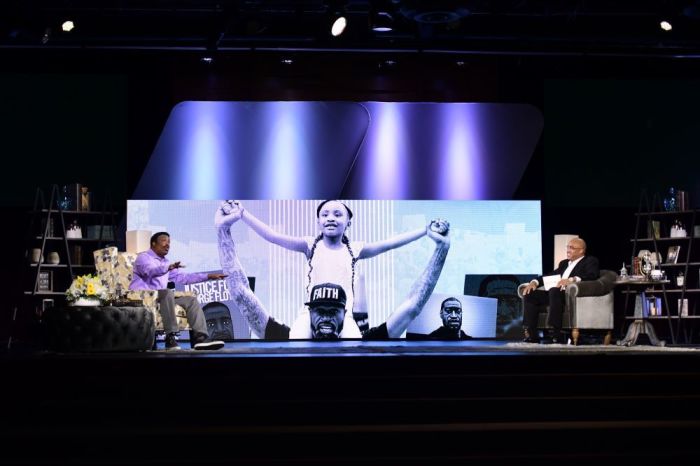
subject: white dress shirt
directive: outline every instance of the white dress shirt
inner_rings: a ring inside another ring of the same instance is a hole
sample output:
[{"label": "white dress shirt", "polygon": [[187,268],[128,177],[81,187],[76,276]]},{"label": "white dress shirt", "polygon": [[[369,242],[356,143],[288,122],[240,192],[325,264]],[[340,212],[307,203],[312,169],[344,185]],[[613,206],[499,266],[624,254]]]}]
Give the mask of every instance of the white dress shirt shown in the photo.
[{"label": "white dress shirt", "polygon": [[[569,264],[565,271],[563,272],[562,277],[564,279],[569,277],[571,273],[574,268],[585,256],[581,256],[581,257],[573,261],[569,261]],[[574,280],[573,281],[577,282],[581,281],[580,277],[570,277]]]}]

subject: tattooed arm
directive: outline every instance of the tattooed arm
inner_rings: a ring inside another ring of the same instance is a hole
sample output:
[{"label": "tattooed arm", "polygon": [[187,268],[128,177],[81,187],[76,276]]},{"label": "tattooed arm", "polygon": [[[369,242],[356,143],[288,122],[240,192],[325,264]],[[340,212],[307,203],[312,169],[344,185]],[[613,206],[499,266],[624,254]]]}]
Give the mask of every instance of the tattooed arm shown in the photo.
[{"label": "tattooed arm", "polygon": [[308,246],[305,238],[301,237],[297,237],[280,233],[274,230],[243,207],[242,202],[235,200],[229,200],[222,203],[219,210],[220,210],[224,219],[230,219],[232,223],[240,219],[254,230],[260,236],[267,241],[293,251],[307,253]]},{"label": "tattooed arm", "polygon": [[219,258],[223,272],[227,277],[225,278],[233,299],[254,333],[260,338],[265,338],[265,333],[270,316],[264,308],[259,300],[250,289],[249,282],[237,256],[234,243],[230,231],[231,225],[239,218],[231,217],[223,206],[218,208],[215,217],[215,225],[217,230]]},{"label": "tattooed arm", "polygon": [[386,323],[388,335],[391,339],[400,337],[414,319],[419,315],[435,287],[445,262],[450,245],[449,234],[443,235],[429,229],[427,234],[436,244],[435,249],[426,267],[420,277],[416,280],[412,286],[408,296],[389,316]]}]

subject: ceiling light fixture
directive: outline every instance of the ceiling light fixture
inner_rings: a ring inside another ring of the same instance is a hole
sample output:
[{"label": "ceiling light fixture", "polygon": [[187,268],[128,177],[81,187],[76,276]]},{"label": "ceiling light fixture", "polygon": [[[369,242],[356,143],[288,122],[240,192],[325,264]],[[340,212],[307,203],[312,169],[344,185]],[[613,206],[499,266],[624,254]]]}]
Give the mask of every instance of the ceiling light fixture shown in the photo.
[{"label": "ceiling light fixture", "polygon": [[344,31],[347,25],[347,21],[345,17],[341,15],[336,18],[333,23],[331,29],[331,33],[333,37],[337,37],[341,35]]},{"label": "ceiling light fixture", "polygon": [[61,27],[64,32],[69,32],[73,30],[75,26],[73,22],[74,21],[68,20],[63,22]]},{"label": "ceiling light fixture", "polygon": [[668,21],[664,20],[659,23],[661,29],[665,31],[671,31],[672,29],[672,24]]},{"label": "ceiling light fixture", "polygon": [[376,32],[389,32],[393,30],[393,18],[388,12],[380,11],[375,14],[373,19],[372,30]]}]

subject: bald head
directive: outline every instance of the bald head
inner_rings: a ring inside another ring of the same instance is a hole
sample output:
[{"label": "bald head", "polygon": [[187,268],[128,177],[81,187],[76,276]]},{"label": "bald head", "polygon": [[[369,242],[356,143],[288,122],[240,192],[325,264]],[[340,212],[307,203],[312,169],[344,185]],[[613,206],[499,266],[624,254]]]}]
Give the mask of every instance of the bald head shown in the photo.
[{"label": "bald head", "polygon": [[580,238],[574,238],[569,241],[567,245],[567,259],[572,261],[577,259],[585,255],[586,251],[586,244],[584,240]]}]

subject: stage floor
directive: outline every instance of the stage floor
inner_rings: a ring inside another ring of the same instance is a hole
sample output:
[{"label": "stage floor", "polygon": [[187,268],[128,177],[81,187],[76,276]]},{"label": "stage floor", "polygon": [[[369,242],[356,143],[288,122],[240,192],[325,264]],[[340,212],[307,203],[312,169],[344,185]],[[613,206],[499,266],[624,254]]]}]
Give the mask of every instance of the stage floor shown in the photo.
[{"label": "stage floor", "polygon": [[659,354],[680,353],[700,356],[700,347],[690,346],[663,346],[641,345],[625,346],[596,344],[590,345],[534,344],[500,340],[477,340],[462,341],[408,341],[404,340],[372,341],[347,340],[330,342],[310,341],[293,341],[275,342],[254,340],[248,341],[227,342],[224,348],[216,351],[195,351],[190,348],[188,341],[180,341],[181,351],[165,351],[162,342],[158,342],[157,350],[141,353],[145,356],[214,356],[237,357],[281,357],[298,356],[321,357],[344,356],[468,356],[476,355],[509,356],[540,354],[589,355],[594,354]]},{"label": "stage floor", "polygon": [[0,357],[5,405],[0,421],[0,434],[7,444],[3,454],[9,462],[27,464],[229,464],[235,459],[238,464],[400,464],[404,465],[489,464],[542,464],[554,461],[569,464],[619,464],[624,457],[638,464],[678,464],[700,456],[700,350],[694,348],[638,346],[628,347],[592,345],[540,345],[488,340],[460,342],[364,341],[323,342],[235,342],[218,351],[154,351],[126,353],[94,353],[14,352]]}]

